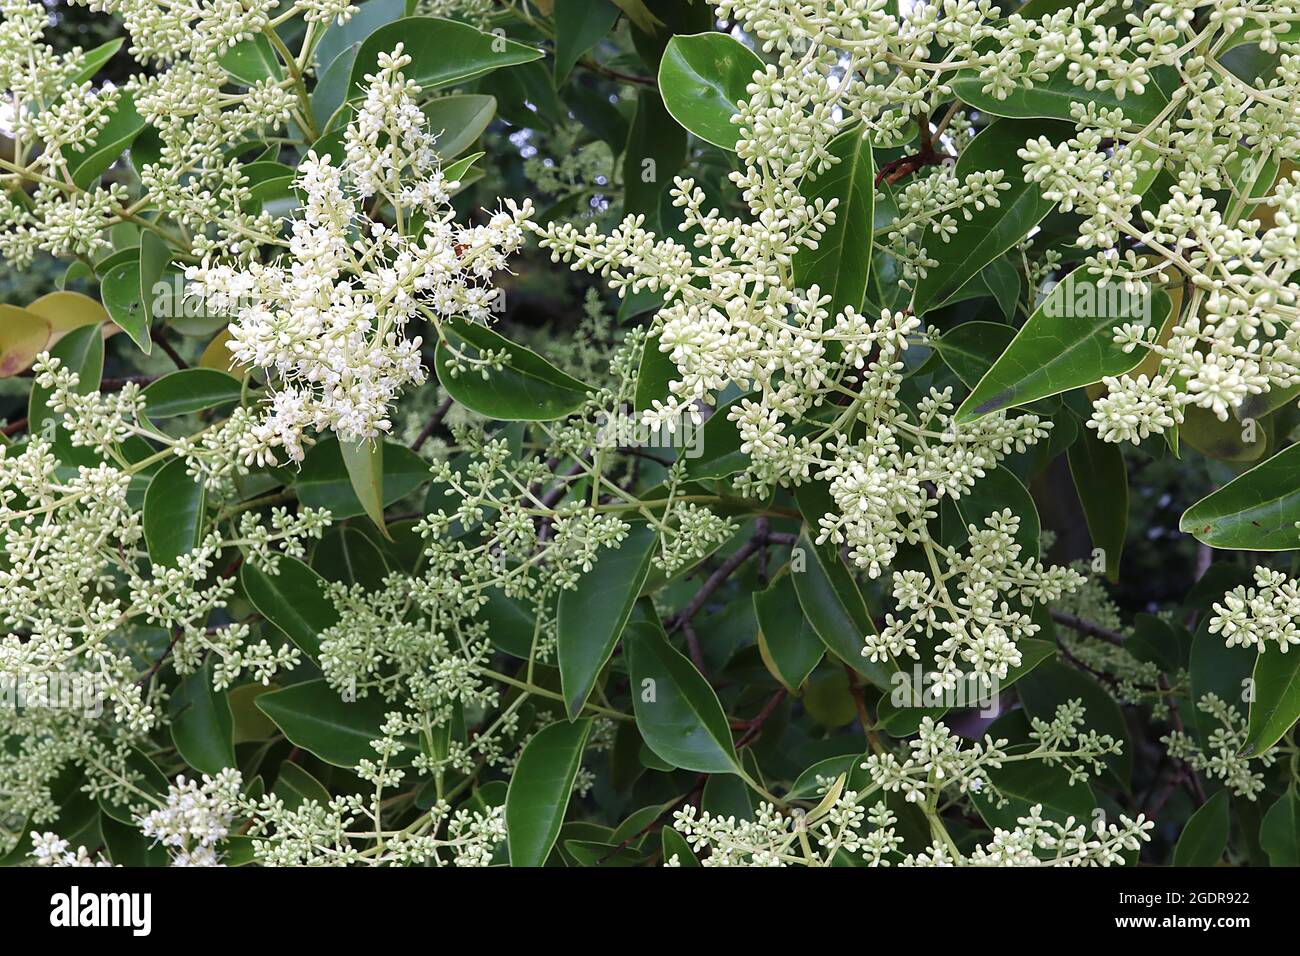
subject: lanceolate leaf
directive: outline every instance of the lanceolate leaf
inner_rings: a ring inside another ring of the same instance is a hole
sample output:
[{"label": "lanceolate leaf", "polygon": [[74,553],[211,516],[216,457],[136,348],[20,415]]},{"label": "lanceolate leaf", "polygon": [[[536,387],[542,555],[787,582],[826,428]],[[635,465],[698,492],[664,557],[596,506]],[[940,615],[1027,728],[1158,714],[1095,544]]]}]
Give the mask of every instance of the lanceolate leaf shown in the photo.
[{"label": "lanceolate leaf", "polygon": [[558,603],[558,657],[561,682],[567,712],[572,720],[580,713],[627,623],[649,570],[658,539],[655,529],[644,523],[637,523],[616,550],[602,549],[591,571],[583,575],[575,589],[562,591]]},{"label": "lanceolate leaf", "polygon": [[237,766],[233,742],[233,719],[226,691],[214,690],[212,683],[212,663],[210,658],[201,668],[186,677],[169,703],[172,716],[172,736],[178,751],[188,764],[203,773],[215,775],[225,768]]},{"label": "lanceolate leaf", "polygon": [[1180,530],[1215,548],[1236,550],[1277,551],[1293,550],[1300,546],[1300,534],[1295,525],[1300,519],[1300,445],[1292,445],[1191,506],[1182,516],[1179,526]]},{"label": "lanceolate leaf", "polygon": [[1268,810],[1263,819],[1259,834],[1260,844],[1269,857],[1270,864],[1275,867],[1300,867],[1300,800],[1293,782],[1284,795]]},{"label": "lanceolate leaf", "polygon": [[241,380],[222,371],[204,368],[188,368],[167,374],[146,386],[142,392],[145,402],[145,415],[152,420],[164,419],[220,407],[240,400]]},{"label": "lanceolate leaf", "polygon": [[1245,749],[1247,753],[1260,754],[1275,744],[1300,720],[1300,653],[1279,653],[1271,649],[1259,654],[1254,669],[1254,699],[1250,702],[1248,728]]},{"label": "lanceolate leaf", "polygon": [[741,102],[748,99],[746,88],[755,72],[763,68],[761,60],[748,47],[729,35],[713,32],[687,36],[674,36],[668,43],[659,66],[659,87],[669,113],[685,128],[703,140],[726,149],[734,150],[740,135],[740,127],[731,122]]},{"label": "lanceolate leaf", "polygon": [[950,298],[987,265],[1021,240],[1046,216],[1055,204],[1042,198],[1038,185],[1025,182],[1022,162],[1015,152],[1029,139],[1044,135],[1054,140],[1072,132],[1072,127],[1041,120],[1000,120],[987,127],[962,151],[954,170],[960,181],[972,172],[1001,170],[1010,188],[998,191],[998,205],[970,211],[971,219],[962,221],[958,234],[945,243],[932,236],[926,238],[927,254],[938,262],[916,285],[912,308],[919,315]]},{"label": "lanceolate leaf", "polygon": [[[394,707],[373,694],[347,702],[322,679],[301,683],[260,695],[256,700],[256,706],[267,715],[293,744],[336,766],[353,768],[362,760],[375,760],[377,755],[370,742],[383,736],[381,728],[387,714]],[[406,748],[390,759],[390,766],[409,765],[415,754]]]},{"label": "lanceolate leaf", "polygon": [[726,717],[714,691],[686,657],[673,648],[655,624],[636,622],[628,626],[624,639],[637,726],[646,744],[653,753],[673,766],[702,773],[740,773],[740,767]]},{"label": "lanceolate leaf", "polygon": [[1018,86],[1002,99],[982,90],[987,81],[979,77],[977,70],[962,70],[951,83],[953,93],[966,104],[988,115],[1021,118],[1041,118],[1073,121],[1071,104],[1094,104],[1100,109],[1121,109],[1132,123],[1142,126],[1154,120],[1168,101],[1156,82],[1149,82],[1142,93],[1128,93],[1121,101],[1112,90],[1086,89],[1070,80],[1067,67],[1063,66],[1043,81],[1036,81],[1028,88]]},{"label": "lanceolate leaf", "polygon": [[781,574],[765,591],[756,591],[753,595],[754,612],[759,625],[758,642],[765,663],[777,679],[791,691],[797,693],[804,682],[824,656],[825,647],[800,607],[792,574]]},{"label": "lanceolate leaf", "polygon": [[377,72],[379,54],[391,52],[400,42],[413,61],[402,70],[406,78],[420,86],[424,93],[461,82],[494,70],[538,59],[543,55],[541,51],[499,35],[484,33],[467,24],[442,18],[417,16],[400,19],[380,27],[364,40],[352,68],[348,97],[353,100],[362,98],[368,86],[364,76]]},{"label": "lanceolate leaf", "polygon": [[459,320],[447,323],[447,334],[452,346],[468,359],[478,359],[488,350],[502,357],[502,368],[485,367],[486,375],[476,365],[452,375],[453,355],[447,343],[439,342],[435,361],[440,381],[452,397],[474,411],[497,420],[510,421],[549,420],[564,417],[582,406],[586,402],[587,386],[564,373],[530,350],[509,341],[486,327]]},{"label": "lanceolate leaf", "polygon": [[1094,549],[1101,549],[1107,578],[1118,581],[1120,562],[1126,537],[1128,518],[1128,478],[1122,453],[1118,445],[1102,441],[1091,428],[1081,428],[1078,437],[1068,450],[1069,468],[1082,506]]},{"label": "lanceolate leaf", "polygon": [[143,525],[150,558],[157,565],[176,566],[178,559],[195,548],[202,537],[205,501],[204,485],[187,473],[188,463],[182,458],[173,458],[156,473],[150,482],[144,498]]},{"label": "lanceolate leaf", "polygon": [[[318,442],[308,453],[293,485],[301,503],[312,507],[329,509],[335,521],[367,513],[367,507],[358,496],[340,444],[336,439],[331,438]],[[407,447],[386,441],[382,455],[383,483],[382,506],[386,507],[414,492],[430,478],[428,465]]]},{"label": "lanceolate leaf", "polygon": [[555,0],[553,16],[556,32],[554,76],[557,87],[564,83],[578,60],[604,38],[613,26],[619,15],[619,8],[605,0]]},{"label": "lanceolate leaf", "polygon": [[141,292],[141,277],[139,261],[126,261],[117,265],[104,274],[101,284],[101,296],[104,306],[115,323],[126,332],[139,348],[146,354],[150,353],[152,346],[150,334],[148,313]]},{"label": "lanceolate leaf", "polygon": [[563,822],[592,722],[588,717],[577,722],[560,721],[550,724],[529,740],[520,756],[510,780],[505,807],[510,862],[514,866],[542,866],[553,847]]},{"label": "lanceolate leaf", "polygon": [[380,441],[364,441],[356,443],[345,441],[340,443],[340,452],[354,493],[369,517],[383,535],[391,540],[384,521],[384,443]]},{"label": "lanceolate leaf", "polygon": [[1175,848],[1173,864],[1180,867],[1203,867],[1212,866],[1219,862],[1227,845],[1230,824],[1229,815],[1230,804],[1228,790],[1221,789],[1193,814],[1186,824]]},{"label": "lanceolate leaf", "polygon": [[793,263],[794,280],[797,286],[807,289],[816,284],[822,293],[833,297],[827,309],[833,317],[849,306],[861,311],[865,296],[873,250],[872,235],[874,220],[874,163],[870,144],[859,127],[840,134],[827,148],[840,161],[816,178],[805,182],[802,190],[808,200],[839,201],[834,211],[835,221],[822,236],[816,249],[802,249],[795,255]]},{"label": "lanceolate leaf", "polygon": [[1008,347],[958,409],[957,421],[968,422],[994,411],[1011,408],[1126,372],[1139,364],[1146,352],[1140,347],[1126,354],[1113,340],[1113,330],[1117,325],[1144,321],[1158,327],[1169,313],[1172,302],[1161,289],[1139,295],[1128,295],[1119,284],[1100,286],[1091,278],[1075,272],[1058,284],[1024,325]]},{"label": "lanceolate leaf", "polygon": [[306,654],[314,660],[319,656],[319,635],[338,622],[337,612],[326,596],[326,582],[312,569],[297,559],[286,555],[278,559],[278,573],[273,575],[246,562],[241,566],[240,581],[249,599],[263,616],[283,632]]}]

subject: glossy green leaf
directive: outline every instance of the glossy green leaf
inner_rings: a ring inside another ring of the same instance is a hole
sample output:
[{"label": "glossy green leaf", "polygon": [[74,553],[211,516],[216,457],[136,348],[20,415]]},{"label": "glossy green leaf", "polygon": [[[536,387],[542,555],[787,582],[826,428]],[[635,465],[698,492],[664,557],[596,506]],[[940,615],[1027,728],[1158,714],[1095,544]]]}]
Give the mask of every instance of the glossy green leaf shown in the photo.
[{"label": "glossy green leaf", "polygon": [[368,86],[365,75],[377,73],[379,54],[391,52],[400,42],[413,61],[402,70],[407,80],[415,83],[427,94],[437,89],[459,83],[498,69],[539,59],[543,55],[541,51],[499,35],[482,32],[465,23],[441,18],[417,16],[403,18],[379,27],[364,40],[352,67],[348,96],[350,100],[362,99]]},{"label": "glossy green leaf", "polygon": [[468,358],[475,359],[488,350],[503,356],[501,368],[485,368],[486,374],[477,367],[471,367],[454,375],[451,366],[453,357],[446,342],[439,342],[435,359],[439,380],[453,398],[476,412],[498,421],[537,421],[561,418],[580,408],[586,402],[587,386],[561,371],[532,351],[509,341],[487,327],[460,320],[452,320],[445,324],[446,333],[453,346]]},{"label": "glossy green leaf", "polygon": [[145,416],[153,420],[159,420],[216,408],[239,401],[241,394],[241,383],[239,379],[225,372],[207,368],[195,367],[166,374],[145,387],[142,392],[145,402]]},{"label": "glossy green leaf", "polygon": [[940,336],[934,344],[944,362],[968,388],[974,388],[1003,353],[1015,336],[1016,329],[1006,324],[976,320],[958,324]]},{"label": "glossy green leaf", "polygon": [[[389,711],[395,707],[374,694],[347,702],[322,679],[297,684],[258,696],[256,706],[272,720],[292,743],[334,766],[353,768],[362,760],[375,760],[377,755],[370,742],[383,736],[381,728]],[[414,755],[408,748],[389,760],[392,766],[408,765]]]},{"label": "glossy green leaf", "polygon": [[1118,283],[1100,287],[1091,277],[1075,272],[1059,283],[1036,310],[956,412],[958,422],[970,422],[986,414],[1024,404],[1129,371],[1141,362],[1147,351],[1139,348],[1127,353],[1113,341],[1113,329],[1120,324],[1142,321],[1159,328],[1170,311],[1172,302],[1162,290],[1150,290],[1144,295],[1129,296]]},{"label": "glossy green leaf", "polygon": [[658,539],[656,530],[643,522],[634,525],[617,550],[601,549],[591,571],[582,575],[575,589],[562,591],[558,603],[558,662],[566,710],[571,719],[576,718],[593,690],[598,677],[613,652],[647,576]]},{"label": "glossy green leaf", "polygon": [[1258,654],[1254,669],[1254,697],[1249,706],[1247,737],[1243,749],[1247,754],[1260,754],[1276,744],[1295,724],[1300,717],[1300,654],[1278,652],[1273,648]]},{"label": "glossy green leaf", "polygon": [[648,748],[661,759],[676,767],[703,773],[740,773],[740,766],[726,717],[713,689],[687,658],[672,647],[656,624],[635,621],[626,628],[624,640],[637,726]]},{"label": "glossy green leaf", "polygon": [[730,35],[714,32],[688,36],[674,36],[668,43],[659,66],[658,82],[667,110],[680,125],[702,140],[733,151],[740,136],[740,127],[730,121],[739,111],[739,104],[749,98],[746,88],[755,72],[763,69],[763,64],[754,52]]},{"label": "glossy green leaf", "polygon": [[955,173],[959,180],[974,172],[1002,170],[1009,188],[998,192],[998,205],[970,211],[971,219],[962,221],[958,233],[946,243],[928,237],[926,243],[929,256],[937,262],[917,284],[913,299],[913,310],[918,316],[950,298],[987,265],[1025,237],[1049,212],[1055,204],[1043,198],[1038,186],[1024,180],[1023,164],[1015,153],[1028,139],[1043,135],[1056,140],[1072,131],[1072,127],[1039,120],[999,120],[980,132],[962,152],[956,164]]},{"label": "glossy green leaf", "polygon": [[230,76],[245,86],[253,86],[267,81],[278,82],[284,79],[284,69],[269,38],[262,32],[235,44],[217,59],[220,64]]},{"label": "glossy green leaf", "polygon": [[1020,521],[1014,540],[1021,546],[1019,560],[1039,557],[1040,520],[1033,498],[1023,484],[1007,467],[987,468],[985,476],[977,480],[974,487],[954,501],[964,523],[968,526],[973,525],[981,531],[986,529],[986,520],[992,515],[1009,509]]},{"label": "glossy green leaf", "polygon": [[145,122],[136,109],[131,91],[123,90],[106,124],[98,130],[90,143],[82,143],[82,150],[75,150],[70,146],[64,146],[62,150],[74,183],[80,189],[87,189],[123,154],[146,127]]},{"label": "glossy green leaf", "polygon": [[1275,867],[1300,867],[1300,800],[1294,784],[1269,809],[1263,819],[1259,835],[1260,844],[1269,857],[1270,864]]},{"label": "glossy green leaf", "polygon": [[[442,160],[448,162],[467,150],[476,142],[492,120],[496,112],[497,104],[495,97],[481,94],[455,94],[435,99],[424,108],[429,130],[436,135],[435,148]],[[447,175],[448,180],[459,178],[453,175]]]},{"label": "glossy green leaf", "polygon": [[1216,865],[1221,859],[1227,846],[1230,826],[1230,803],[1228,791],[1222,788],[1208,799],[1187,822],[1174,850],[1173,865],[1179,867],[1207,867]]},{"label": "glossy green leaf", "polygon": [[78,59],[77,70],[70,81],[73,86],[78,86],[94,79],[99,72],[117,53],[125,42],[125,37],[116,37],[82,53]]},{"label": "glossy green leaf", "polygon": [[759,631],[757,637],[764,662],[782,684],[789,690],[796,693],[824,656],[825,646],[801,609],[792,574],[785,573],[776,578],[766,590],[754,592],[752,598]]},{"label": "glossy green leaf", "polygon": [[237,767],[233,741],[233,719],[226,690],[214,690],[212,682],[213,662],[210,656],[201,668],[183,679],[169,703],[172,737],[178,752],[188,765],[203,773],[215,776],[223,769]]},{"label": "glossy green leaf", "polygon": [[874,221],[874,184],[875,168],[871,146],[858,126],[837,136],[828,146],[829,153],[840,160],[815,179],[806,179],[800,190],[808,200],[839,201],[834,210],[835,222],[828,226],[815,249],[801,248],[794,257],[792,266],[795,285],[807,289],[816,284],[822,293],[832,297],[827,309],[833,317],[849,307],[860,311],[863,306],[872,258],[872,233]]},{"label": "glossy green leaf", "polygon": [[[301,503],[311,507],[329,509],[335,521],[366,514],[367,507],[358,496],[338,439],[330,438],[318,442],[308,453],[292,485]],[[383,481],[382,507],[386,507],[414,492],[430,478],[428,464],[404,446],[385,441],[382,457]]]},{"label": "glossy green leaf", "polygon": [[556,721],[540,731],[525,745],[510,779],[505,806],[508,846],[511,866],[539,867],[544,864],[558,836],[570,799],[592,722],[589,718],[574,722]]},{"label": "glossy green leaf", "polygon": [[313,660],[319,657],[319,634],[338,623],[338,615],[332,602],[327,598],[325,581],[307,565],[288,555],[278,558],[278,573],[273,575],[246,562],[240,568],[240,581],[248,598],[262,615]]},{"label": "glossy green leaf", "polygon": [[155,565],[175,568],[180,557],[189,553],[199,544],[204,532],[205,493],[203,484],[187,473],[188,464],[183,458],[173,458],[153,475],[145,493],[143,513],[143,528],[150,558]]},{"label": "glossy green leaf", "polygon": [[1036,80],[1027,88],[1018,84],[1004,99],[982,89],[989,81],[980,78],[978,69],[961,70],[950,83],[954,95],[968,105],[988,115],[1028,119],[1035,118],[1064,120],[1073,123],[1072,104],[1095,104],[1098,109],[1121,109],[1131,123],[1141,127],[1153,121],[1169,102],[1157,83],[1149,81],[1142,93],[1129,92],[1121,100],[1113,90],[1087,89],[1069,80],[1069,66],[1063,66],[1043,80]]},{"label": "glossy green leaf", "polygon": [[669,203],[668,192],[674,177],[682,168],[686,160],[688,144],[686,132],[666,110],[658,89],[640,89],[637,95],[636,110],[622,157],[623,201],[623,215],[645,215],[645,228],[658,231],[671,225],[664,222],[664,206]]},{"label": "glossy green leaf", "polygon": [[1300,518],[1300,445],[1292,445],[1191,506],[1180,519],[1179,530],[1214,548],[1234,550],[1279,551],[1295,550],[1300,545],[1300,534],[1295,527]]},{"label": "glossy green leaf", "polygon": [[389,537],[384,519],[384,452],[385,444],[381,441],[363,441],[355,443],[348,441],[339,443],[340,452],[350,483],[351,489],[367,515],[385,537]]},{"label": "glossy green leaf", "polygon": [[122,328],[145,354],[151,353],[152,343],[150,335],[148,310],[141,294],[141,275],[139,261],[126,261],[115,266],[102,276],[100,291],[103,305],[115,323]]},{"label": "glossy green leaf", "polygon": [[554,80],[557,87],[564,83],[578,60],[600,42],[613,27],[620,13],[619,8],[605,0],[555,0],[553,15],[556,36],[554,60]]},{"label": "glossy green leaf", "polygon": [[662,857],[665,863],[675,857],[678,864],[683,867],[697,867],[701,865],[685,838],[673,826],[664,826],[661,831],[662,851]]},{"label": "glossy green leaf", "polygon": [[1119,444],[1102,441],[1091,428],[1080,428],[1080,433],[1067,452],[1069,467],[1087,525],[1094,549],[1101,549],[1104,560],[1106,576],[1112,581],[1117,581],[1127,531],[1129,494],[1127,470]]},{"label": "glossy green leaf", "polygon": [[286,760],[280,764],[274,785],[271,789],[272,794],[281,798],[289,810],[296,810],[308,801],[314,801],[324,808],[331,799],[328,789],[311,774],[296,764]]}]

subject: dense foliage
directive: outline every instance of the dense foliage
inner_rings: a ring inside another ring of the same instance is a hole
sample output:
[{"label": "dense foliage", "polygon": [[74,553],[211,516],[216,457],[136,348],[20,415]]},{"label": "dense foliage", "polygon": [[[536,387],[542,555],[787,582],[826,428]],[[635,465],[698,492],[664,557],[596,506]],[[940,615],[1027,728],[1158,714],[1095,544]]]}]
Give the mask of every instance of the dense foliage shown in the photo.
[{"label": "dense foliage", "polygon": [[1300,300],[1300,0],[1033,0],[1000,8],[985,0],[96,0],[77,6],[0,0],[0,253],[8,264],[0,326],[0,852],[11,865],[965,865],[1300,864],[1300,584],[1292,576],[1300,542]]}]

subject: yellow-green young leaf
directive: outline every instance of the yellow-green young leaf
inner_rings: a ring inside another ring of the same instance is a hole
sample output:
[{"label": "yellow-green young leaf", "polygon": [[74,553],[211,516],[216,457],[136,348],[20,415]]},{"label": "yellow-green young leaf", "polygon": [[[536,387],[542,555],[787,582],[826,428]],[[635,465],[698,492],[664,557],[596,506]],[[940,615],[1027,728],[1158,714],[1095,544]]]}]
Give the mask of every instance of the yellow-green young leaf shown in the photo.
[{"label": "yellow-green young leaf", "polygon": [[370,86],[364,77],[377,72],[379,54],[391,52],[399,43],[404,44],[404,51],[413,61],[402,70],[406,79],[418,85],[426,95],[439,88],[455,84],[498,69],[542,58],[542,51],[495,34],[484,33],[467,24],[442,18],[417,16],[399,19],[376,30],[364,40],[352,66],[348,94],[349,100],[360,100]]},{"label": "yellow-green young leaf", "polygon": [[765,591],[755,591],[752,597],[755,615],[759,628],[757,637],[763,661],[773,675],[791,692],[797,693],[824,655],[825,647],[800,607],[792,575],[782,572]]},{"label": "yellow-green young leaf", "polygon": [[316,572],[299,560],[290,556],[281,556],[278,560],[278,573],[273,575],[247,562],[241,566],[240,581],[248,598],[262,615],[314,661],[319,657],[319,634],[338,623],[337,611],[326,595],[326,583]]},{"label": "yellow-green young leaf", "polygon": [[820,199],[828,203],[833,199],[839,201],[834,211],[835,222],[828,226],[815,249],[801,248],[794,257],[792,267],[796,286],[807,289],[816,284],[822,293],[833,298],[827,309],[833,317],[849,306],[861,311],[865,297],[873,251],[872,234],[874,219],[874,182],[875,168],[871,146],[860,127],[855,127],[833,139],[827,150],[840,161],[814,179],[807,177],[800,190],[810,202]]},{"label": "yellow-green young leaf", "polygon": [[222,769],[237,767],[233,741],[233,719],[226,691],[214,690],[212,682],[212,659],[210,655],[202,667],[183,679],[169,703],[172,736],[178,752],[188,765],[203,773],[216,776]]},{"label": "yellow-green young leaf", "polygon": [[1297,548],[1296,522],[1300,520],[1300,445],[1292,445],[1191,506],[1180,519],[1179,530],[1214,548],[1235,550],[1286,551]]},{"label": "yellow-green young leaf", "polygon": [[749,98],[746,89],[755,72],[763,68],[762,61],[744,44],[727,34],[713,32],[687,36],[674,36],[668,43],[659,66],[658,83],[667,110],[680,125],[701,139],[725,149],[734,150],[740,135],[740,127],[730,121],[739,110],[739,104]]},{"label": "yellow-green young leaf", "polygon": [[557,651],[562,690],[569,719],[576,718],[592,692],[599,674],[611,656],[632,612],[633,606],[646,579],[658,540],[657,531],[645,523],[635,523],[617,550],[603,549],[598,553],[592,570],[582,575],[574,589],[562,591],[558,603],[557,628]]},{"label": "yellow-green young leaf", "polygon": [[0,304],[0,378],[12,377],[30,368],[36,357],[46,346],[51,336],[51,326],[44,318],[15,306]]},{"label": "yellow-green young leaf", "polygon": [[1254,696],[1249,705],[1248,728],[1244,749],[1247,754],[1260,754],[1276,744],[1295,724],[1300,717],[1300,654],[1284,653],[1269,650],[1258,655],[1254,668]]},{"label": "yellow-green young leaf", "polygon": [[673,648],[657,624],[635,621],[627,627],[624,638],[636,723],[646,745],[654,754],[672,766],[703,773],[741,773],[728,722],[714,691],[686,657]]},{"label": "yellow-green young leaf", "polygon": [[202,538],[205,501],[204,485],[187,473],[187,462],[180,458],[175,458],[159,469],[151,480],[145,494],[143,512],[143,527],[151,561],[158,566],[175,567],[179,558],[194,549]]},{"label": "yellow-green young leaf", "polygon": [[46,320],[50,324],[54,342],[75,329],[90,325],[96,325],[110,321],[110,317],[101,304],[88,296],[74,291],[58,291],[46,294],[35,300],[26,307],[28,311]]},{"label": "yellow-green young leaf", "polygon": [[1091,428],[1081,428],[1079,436],[1067,451],[1069,467],[1084,514],[1094,549],[1101,550],[1107,577],[1114,582],[1118,579],[1128,520],[1128,475],[1119,445],[1102,441]]},{"label": "yellow-green young leaf", "polygon": [[511,865],[518,867],[539,867],[544,864],[559,834],[593,720],[587,718],[576,722],[560,721],[551,724],[532,737],[524,747],[510,779],[505,806],[508,845]]},{"label": "yellow-green young leaf", "polygon": [[[258,696],[256,704],[280,729],[289,741],[332,765],[352,769],[362,760],[375,760],[376,753],[370,742],[384,736],[381,729],[392,706],[375,693],[346,702],[323,678],[297,684]],[[415,757],[413,750],[407,746],[390,759],[391,766],[408,766]]]},{"label": "yellow-green young leaf", "polygon": [[[580,408],[586,401],[588,387],[555,367],[531,350],[513,343],[486,327],[458,319],[443,323],[447,339],[437,345],[435,364],[440,382],[455,400],[478,413],[499,421],[540,421],[561,418]],[[501,368],[472,365],[453,376],[452,369],[455,359],[452,348],[466,359],[477,359],[490,350],[500,361]]]},{"label": "yellow-green young leaf", "polygon": [[363,441],[355,444],[349,441],[341,441],[339,447],[352,489],[366,513],[386,539],[392,540],[385,525],[383,511],[384,472],[383,461],[384,444],[380,441]]},{"label": "yellow-green young leaf", "polygon": [[1127,372],[1141,362],[1147,351],[1139,347],[1127,353],[1114,342],[1113,329],[1129,322],[1159,327],[1171,310],[1171,300],[1163,291],[1146,286],[1140,293],[1126,293],[1122,283],[1099,285],[1094,278],[1077,269],[1060,282],[1040,305],[956,412],[958,422],[969,422],[991,412],[1022,405]]},{"label": "yellow-green young leaf", "polygon": [[1175,847],[1173,865],[1179,867],[1212,867],[1220,861],[1228,841],[1230,825],[1229,811],[1230,805],[1228,790],[1221,789],[1207,800],[1188,821]]},{"label": "yellow-green young leaf", "polygon": [[1275,867],[1300,867],[1300,800],[1293,782],[1285,794],[1277,800],[1264,816],[1259,835],[1260,845],[1269,856],[1270,864]]}]

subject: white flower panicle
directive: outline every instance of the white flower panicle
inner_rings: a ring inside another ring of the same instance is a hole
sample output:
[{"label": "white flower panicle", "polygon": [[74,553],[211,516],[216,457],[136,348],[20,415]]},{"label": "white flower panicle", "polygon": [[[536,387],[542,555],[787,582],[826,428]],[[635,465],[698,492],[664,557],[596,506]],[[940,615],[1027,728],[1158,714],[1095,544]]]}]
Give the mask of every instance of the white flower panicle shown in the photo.
[{"label": "white flower panicle", "polygon": [[[305,197],[302,215],[293,220],[285,251],[271,264],[205,263],[186,270],[192,290],[216,310],[232,312],[230,347],[232,362],[268,370],[274,387],[265,417],[252,427],[242,451],[247,462],[301,461],[314,432],[332,431],[344,442],[372,441],[392,430],[390,407],[404,388],[425,381],[420,336],[408,337],[407,324],[424,318],[435,325],[454,317],[486,323],[496,294],[490,280],[522,244],[531,202],[509,202],[484,225],[457,227],[449,196],[459,183],[445,179],[435,151],[436,139],[417,103],[419,89],[400,72],[411,60],[399,47],[391,54],[381,54],[366,97],[344,137],[344,166],[311,151],[299,166],[297,182]],[[396,209],[397,227],[369,218],[362,203],[379,193]]]}]

